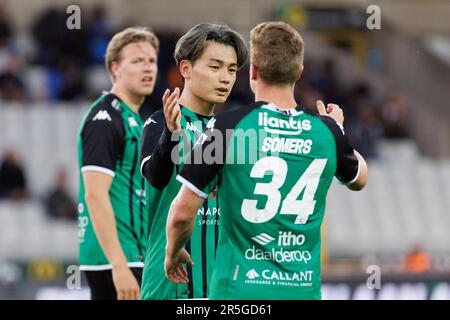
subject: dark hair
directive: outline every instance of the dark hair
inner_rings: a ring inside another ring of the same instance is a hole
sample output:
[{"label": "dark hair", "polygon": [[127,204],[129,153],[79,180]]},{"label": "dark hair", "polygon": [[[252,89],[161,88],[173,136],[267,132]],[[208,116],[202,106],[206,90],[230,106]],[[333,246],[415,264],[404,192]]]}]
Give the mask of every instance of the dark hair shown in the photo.
[{"label": "dark hair", "polygon": [[242,37],[235,31],[226,25],[222,25],[206,23],[201,24],[197,24],[178,40],[176,44],[174,55],[177,67],[182,60],[188,60],[194,62],[198,59],[207,47],[207,42],[211,41],[231,46],[236,50],[238,70],[248,61],[248,50]]}]

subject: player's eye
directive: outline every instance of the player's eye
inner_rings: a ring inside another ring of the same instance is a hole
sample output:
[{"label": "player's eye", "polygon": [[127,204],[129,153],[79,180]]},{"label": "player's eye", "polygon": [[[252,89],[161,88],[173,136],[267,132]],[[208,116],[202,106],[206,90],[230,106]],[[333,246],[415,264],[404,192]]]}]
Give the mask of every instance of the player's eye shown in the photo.
[{"label": "player's eye", "polygon": [[236,69],[232,68],[228,70],[230,71],[229,72],[234,74],[235,72],[236,74]]},{"label": "player's eye", "polygon": [[219,66],[210,66],[210,68],[212,68],[214,70],[219,70]]}]

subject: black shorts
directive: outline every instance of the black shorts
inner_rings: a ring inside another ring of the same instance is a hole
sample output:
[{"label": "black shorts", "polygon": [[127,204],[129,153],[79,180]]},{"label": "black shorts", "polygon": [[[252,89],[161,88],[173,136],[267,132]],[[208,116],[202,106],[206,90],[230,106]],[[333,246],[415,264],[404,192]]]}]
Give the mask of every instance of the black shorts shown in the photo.
[{"label": "black shorts", "polygon": [[[87,281],[90,288],[91,294],[91,300],[117,300],[117,292],[116,292],[112,277],[112,270],[102,270],[100,271],[85,271]],[[138,282],[141,286],[143,268],[130,268]]]}]

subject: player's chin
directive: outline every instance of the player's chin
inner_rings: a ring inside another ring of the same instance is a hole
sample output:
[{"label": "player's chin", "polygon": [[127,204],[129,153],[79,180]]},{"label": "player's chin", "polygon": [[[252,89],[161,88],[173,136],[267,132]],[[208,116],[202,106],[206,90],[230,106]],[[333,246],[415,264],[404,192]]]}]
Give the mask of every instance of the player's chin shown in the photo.
[{"label": "player's chin", "polygon": [[139,88],[138,93],[142,96],[146,96],[152,94],[154,89],[154,86],[146,86]]},{"label": "player's chin", "polygon": [[219,95],[215,94],[211,97],[210,101],[211,103],[216,104],[221,104],[225,103],[228,97],[228,95]]}]

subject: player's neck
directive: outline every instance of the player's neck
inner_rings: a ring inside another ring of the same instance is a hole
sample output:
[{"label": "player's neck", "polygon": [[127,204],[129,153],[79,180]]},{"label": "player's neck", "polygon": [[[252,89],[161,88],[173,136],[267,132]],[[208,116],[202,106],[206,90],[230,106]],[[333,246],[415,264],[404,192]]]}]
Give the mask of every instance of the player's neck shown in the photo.
[{"label": "player's neck", "polygon": [[184,89],[179,99],[179,103],[193,112],[204,116],[212,116],[214,111],[214,104],[212,104],[201,98],[195,95],[189,90]]},{"label": "player's neck", "polygon": [[280,86],[268,85],[264,83],[260,82],[256,84],[255,91],[255,101],[263,101],[273,103],[281,109],[291,109],[296,107],[297,103],[294,97],[294,87],[289,85],[285,86]]},{"label": "player's neck", "polygon": [[111,90],[111,94],[112,93],[122,100],[134,113],[138,114],[141,106],[144,101],[145,97],[139,95],[135,95],[131,93],[127,90],[121,87],[114,84]]}]

